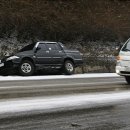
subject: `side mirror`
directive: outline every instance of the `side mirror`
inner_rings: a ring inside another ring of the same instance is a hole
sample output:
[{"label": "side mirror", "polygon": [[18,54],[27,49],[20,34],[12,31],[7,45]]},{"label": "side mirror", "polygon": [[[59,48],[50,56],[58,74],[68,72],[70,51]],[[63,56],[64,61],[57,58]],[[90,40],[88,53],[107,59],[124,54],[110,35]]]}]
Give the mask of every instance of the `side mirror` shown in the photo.
[{"label": "side mirror", "polygon": [[40,51],[41,47],[37,47],[35,50],[35,54],[39,49]]}]

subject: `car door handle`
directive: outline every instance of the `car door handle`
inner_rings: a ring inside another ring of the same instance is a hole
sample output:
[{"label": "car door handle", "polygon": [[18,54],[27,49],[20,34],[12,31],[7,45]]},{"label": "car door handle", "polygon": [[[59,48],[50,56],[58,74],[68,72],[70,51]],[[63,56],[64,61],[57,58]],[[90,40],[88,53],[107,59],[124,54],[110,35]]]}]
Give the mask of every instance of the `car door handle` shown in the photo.
[{"label": "car door handle", "polygon": [[49,53],[49,51],[46,51],[46,53]]}]

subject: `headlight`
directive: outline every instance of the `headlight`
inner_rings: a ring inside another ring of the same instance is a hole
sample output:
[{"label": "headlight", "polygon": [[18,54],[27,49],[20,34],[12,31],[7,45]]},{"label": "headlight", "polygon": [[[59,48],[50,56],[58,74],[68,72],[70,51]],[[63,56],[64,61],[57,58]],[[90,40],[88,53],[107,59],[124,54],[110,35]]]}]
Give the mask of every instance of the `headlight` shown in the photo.
[{"label": "headlight", "polygon": [[18,56],[12,56],[8,58],[5,60],[7,61],[19,58]]},{"label": "headlight", "polygon": [[117,61],[122,60],[122,57],[121,56],[117,56],[116,59]]}]

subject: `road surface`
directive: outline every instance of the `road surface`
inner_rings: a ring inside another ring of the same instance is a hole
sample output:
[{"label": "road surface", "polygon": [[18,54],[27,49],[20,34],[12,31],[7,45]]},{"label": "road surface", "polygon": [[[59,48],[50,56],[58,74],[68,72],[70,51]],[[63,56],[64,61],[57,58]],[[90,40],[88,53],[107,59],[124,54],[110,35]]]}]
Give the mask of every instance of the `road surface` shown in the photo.
[{"label": "road surface", "polygon": [[130,107],[129,103],[126,103],[122,105],[114,105],[105,107],[88,109],[83,109],[70,111],[58,112],[56,113],[42,114],[42,112],[36,115],[25,116],[12,118],[0,119],[0,129],[3,130],[130,130]]},{"label": "road surface", "polygon": [[45,96],[59,95],[72,94],[82,93],[107,91],[113,90],[114,91],[126,89],[129,89],[129,87],[126,83],[125,79],[122,77],[116,76],[118,77],[109,77],[91,78],[77,78],[55,79],[37,80],[25,80],[7,81],[0,81],[0,98],[2,99],[9,98],[26,97]]},{"label": "road surface", "polygon": [[7,130],[68,130],[119,130],[130,130],[130,94],[129,85],[126,84],[124,78],[116,76],[118,77],[111,77],[89,78],[80,78],[54,79],[38,80],[4,81],[0,81],[0,99],[1,97],[0,104],[1,108],[0,109],[0,129]]}]

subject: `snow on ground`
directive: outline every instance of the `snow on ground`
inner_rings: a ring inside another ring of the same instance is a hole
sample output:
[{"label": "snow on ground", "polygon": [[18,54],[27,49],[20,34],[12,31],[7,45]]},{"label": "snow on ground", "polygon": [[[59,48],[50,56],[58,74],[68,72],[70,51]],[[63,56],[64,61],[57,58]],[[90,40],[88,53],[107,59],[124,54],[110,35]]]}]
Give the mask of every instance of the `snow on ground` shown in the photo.
[{"label": "snow on ground", "polygon": [[90,73],[86,74],[82,74],[68,75],[53,75],[49,76],[51,75],[47,76],[31,76],[27,77],[23,76],[0,76],[0,81],[6,81],[21,80],[38,80],[53,79],[64,79],[79,78],[89,78],[104,77],[115,77],[119,76],[115,73],[94,73],[88,74]]},{"label": "snow on ground", "polygon": [[41,111],[42,110],[43,114],[45,111],[45,113],[58,111],[65,110],[77,109],[82,108],[92,108],[97,106],[97,107],[113,105],[121,104],[126,102],[130,102],[130,91],[124,91],[120,92],[115,92],[99,93],[79,94],[71,95],[59,96],[43,97],[27,98],[17,99],[1,100],[0,103],[0,115],[3,115],[17,113],[30,112],[34,111],[33,112]]}]

